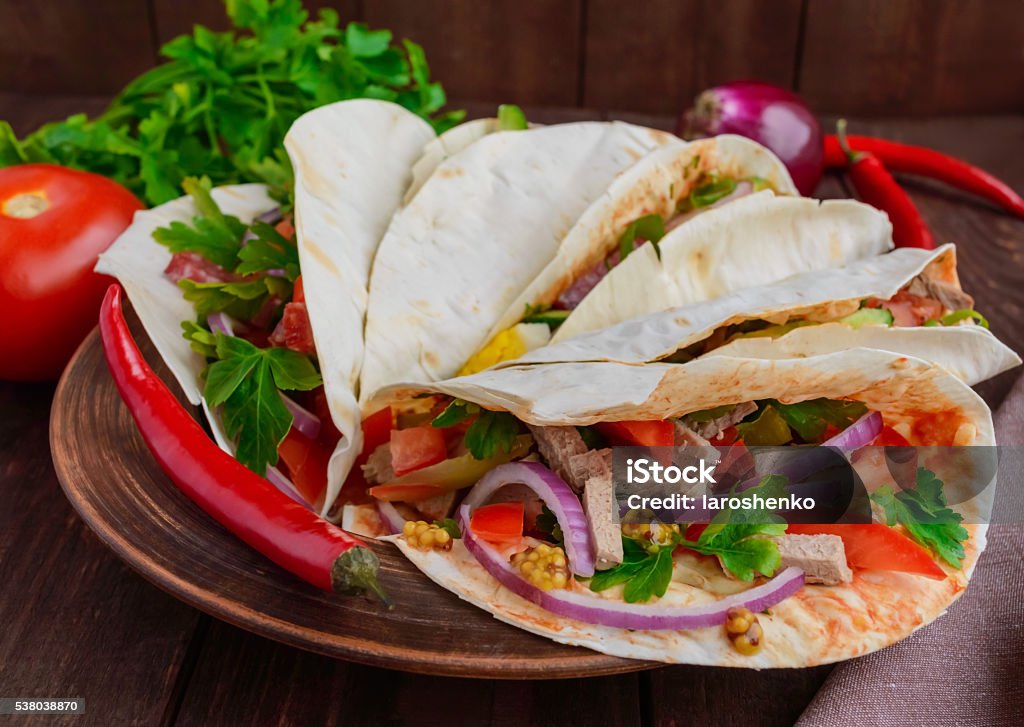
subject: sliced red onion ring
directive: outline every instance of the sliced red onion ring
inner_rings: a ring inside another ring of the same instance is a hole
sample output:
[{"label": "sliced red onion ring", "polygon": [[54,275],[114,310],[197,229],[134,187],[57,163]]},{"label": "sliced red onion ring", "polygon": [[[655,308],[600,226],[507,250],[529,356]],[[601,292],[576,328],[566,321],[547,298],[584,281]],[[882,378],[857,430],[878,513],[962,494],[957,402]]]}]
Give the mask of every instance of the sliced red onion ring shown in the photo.
[{"label": "sliced red onion ring", "polygon": [[286,277],[288,273],[283,269],[269,269],[264,272],[269,276],[274,277]]},{"label": "sliced red onion ring", "polygon": [[392,503],[375,499],[374,503],[383,523],[390,534],[396,534],[402,532],[406,520],[399,512]]},{"label": "sliced red onion ring", "polygon": [[588,520],[577,496],[563,480],[542,464],[535,462],[512,462],[500,465],[489,472],[472,488],[463,501],[463,506],[468,508],[470,513],[485,502],[500,488],[509,484],[523,484],[535,493],[553,513],[564,535],[566,555],[571,572],[588,578],[595,573],[595,550]]},{"label": "sliced red onion ring", "polygon": [[268,465],[266,473],[266,479],[278,489],[295,501],[308,508],[309,504],[305,499],[298,491],[290,480],[276,467]]},{"label": "sliced red onion ring", "polygon": [[863,416],[844,430],[824,442],[821,446],[834,447],[841,450],[847,455],[860,448],[868,445],[881,433],[883,426],[882,415],[876,410]]},{"label": "sliced red onion ring", "polygon": [[311,439],[315,439],[319,434],[321,426],[321,421],[316,415],[310,412],[289,397],[282,393],[280,393],[281,398],[293,417],[293,426],[302,434]]},{"label": "sliced red onion ring", "polygon": [[744,607],[756,613],[775,605],[797,592],[804,584],[804,572],[798,568],[789,567],[764,584],[710,603],[690,606],[671,606],[632,604],[588,595],[563,589],[541,590],[523,579],[510,563],[491,546],[475,536],[469,528],[470,508],[464,504],[459,512],[463,543],[484,569],[511,591],[552,613],[587,623],[618,628],[645,630],[678,630],[710,627],[725,623],[729,608]]},{"label": "sliced red onion ring", "polygon": [[208,315],[207,319],[207,323],[211,330],[218,332],[226,336],[234,336],[234,325],[232,319],[225,312],[219,312]]}]

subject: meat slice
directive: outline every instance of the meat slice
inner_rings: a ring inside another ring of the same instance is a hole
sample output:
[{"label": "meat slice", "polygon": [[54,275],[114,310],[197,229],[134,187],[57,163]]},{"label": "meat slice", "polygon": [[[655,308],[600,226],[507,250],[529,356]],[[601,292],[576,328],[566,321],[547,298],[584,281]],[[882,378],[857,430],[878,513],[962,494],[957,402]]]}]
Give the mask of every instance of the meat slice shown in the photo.
[{"label": "meat slice", "polygon": [[164,273],[170,280],[176,283],[183,279],[187,279],[197,283],[219,283],[240,280],[239,276],[229,272],[217,265],[209,261],[200,254],[192,252],[180,252],[174,254]]},{"label": "meat slice", "polygon": [[[597,570],[606,570],[622,562],[623,554],[621,528],[616,519],[616,504],[610,468],[605,472],[596,472],[585,480],[582,501],[594,542]],[[586,455],[573,458],[579,460]]]},{"label": "meat slice", "polygon": [[591,450],[572,456],[569,461],[570,478],[566,481],[578,492],[583,491],[588,480],[592,478],[601,478],[611,480],[612,476],[612,460],[611,449],[606,448],[599,450]]},{"label": "meat slice", "polygon": [[974,299],[955,285],[922,275],[915,278],[907,288],[907,292],[922,297],[934,299],[941,303],[945,309],[950,311],[974,308]]},{"label": "meat slice", "polygon": [[681,421],[677,420],[674,424],[675,433],[674,442],[675,446],[679,447],[683,446],[702,447],[706,447],[710,446],[710,442],[687,425]]},{"label": "meat slice", "polygon": [[305,302],[291,302],[285,305],[282,317],[269,338],[271,345],[287,348],[301,353],[310,354],[315,353],[315,343]]},{"label": "meat slice", "polygon": [[809,535],[788,534],[771,538],[777,543],[782,560],[781,568],[794,566],[804,570],[806,582],[831,585],[852,581],[852,572],[848,566],[842,539],[838,536],[829,534]]},{"label": "meat slice", "polygon": [[708,421],[696,422],[689,418],[685,418],[686,424],[700,436],[708,440],[713,439],[725,430],[741,421],[747,416],[757,410],[757,405],[752,401],[738,404],[721,416]]},{"label": "meat slice", "polygon": [[415,503],[416,509],[428,519],[432,521],[443,520],[451,515],[458,492],[453,490]]},{"label": "meat slice", "polygon": [[370,485],[381,484],[393,480],[395,476],[392,466],[392,459],[389,442],[378,446],[370,455],[362,468],[365,478]]},{"label": "meat slice", "polygon": [[584,483],[575,481],[572,475],[571,460],[575,455],[587,453],[587,446],[574,426],[543,426],[527,425],[535,440],[542,458],[552,470],[578,492],[582,489]]}]

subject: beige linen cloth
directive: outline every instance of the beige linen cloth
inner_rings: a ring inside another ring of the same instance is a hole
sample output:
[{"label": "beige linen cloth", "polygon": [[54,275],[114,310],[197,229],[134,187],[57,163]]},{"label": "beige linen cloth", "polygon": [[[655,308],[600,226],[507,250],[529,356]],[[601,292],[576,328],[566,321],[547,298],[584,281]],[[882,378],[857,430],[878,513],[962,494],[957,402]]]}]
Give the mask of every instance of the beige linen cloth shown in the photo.
[{"label": "beige linen cloth", "polygon": [[[1024,726],[1024,524],[994,524],[989,528],[989,541],[965,594],[939,619],[903,641],[878,652],[838,665],[800,718],[797,727],[824,726],[911,725]],[[994,418],[1000,446],[1024,446],[1024,376],[1017,383]],[[995,511],[1024,513],[1024,472],[1000,469]]]}]

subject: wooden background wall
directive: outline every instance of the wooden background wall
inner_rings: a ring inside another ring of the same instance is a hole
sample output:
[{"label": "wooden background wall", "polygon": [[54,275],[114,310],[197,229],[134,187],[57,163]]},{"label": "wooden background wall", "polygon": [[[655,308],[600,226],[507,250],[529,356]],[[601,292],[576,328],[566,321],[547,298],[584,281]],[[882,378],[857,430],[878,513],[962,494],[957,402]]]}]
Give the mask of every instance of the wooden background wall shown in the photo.
[{"label": "wooden background wall", "polygon": [[[1024,4],[1019,0],[333,0],[307,0],[307,7],[337,6],[343,19],[361,19],[376,27],[387,27],[424,45],[437,78],[443,81],[451,99],[663,113],[674,112],[687,105],[696,92],[712,84],[742,77],[757,77],[795,88],[820,112],[878,116],[1024,111]],[[159,44],[199,22],[218,29],[226,25],[221,0],[0,0],[0,92],[108,94],[157,60]]]}]

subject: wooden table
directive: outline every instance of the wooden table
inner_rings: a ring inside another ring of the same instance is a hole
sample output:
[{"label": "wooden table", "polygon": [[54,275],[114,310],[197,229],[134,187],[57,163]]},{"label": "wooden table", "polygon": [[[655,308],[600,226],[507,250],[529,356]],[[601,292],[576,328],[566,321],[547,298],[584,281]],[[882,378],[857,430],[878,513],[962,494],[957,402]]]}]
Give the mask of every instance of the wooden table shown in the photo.
[{"label": "wooden table", "polygon": [[[257,637],[195,611],[148,584],[109,553],[77,517],[63,497],[51,464],[48,443],[48,418],[53,385],[0,384],[0,625],[0,697],[83,697],[87,703],[87,715],[66,719],[73,725],[149,725],[384,724],[414,722],[419,725],[500,724],[710,724],[723,725],[792,724],[826,678],[831,667],[755,672],[678,666],[616,677],[540,682],[481,681],[420,676],[360,666],[316,656]],[[1003,340],[1020,352],[1024,349],[1024,223],[927,182],[906,184],[941,242],[959,241],[962,280]],[[1024,116],[852,123],[852,130],[925,144],[967,158],[1024,190]],[[0,118],[12,120],[20,131],[61,113],[101,108],[102,100],[0,96]],[[1001,402],[1016,375],[1013,371],[979,387],[993,408]],[[531,119],[550,122],[605,116],[588,112],[526,109]],[[849,196],[849,191],[839,177],[824,179],[818,196]],[[669,119],[615,114],[622,118],[667,128]],[[57,724],[52,718],[43,717],[25,723]]]}]

